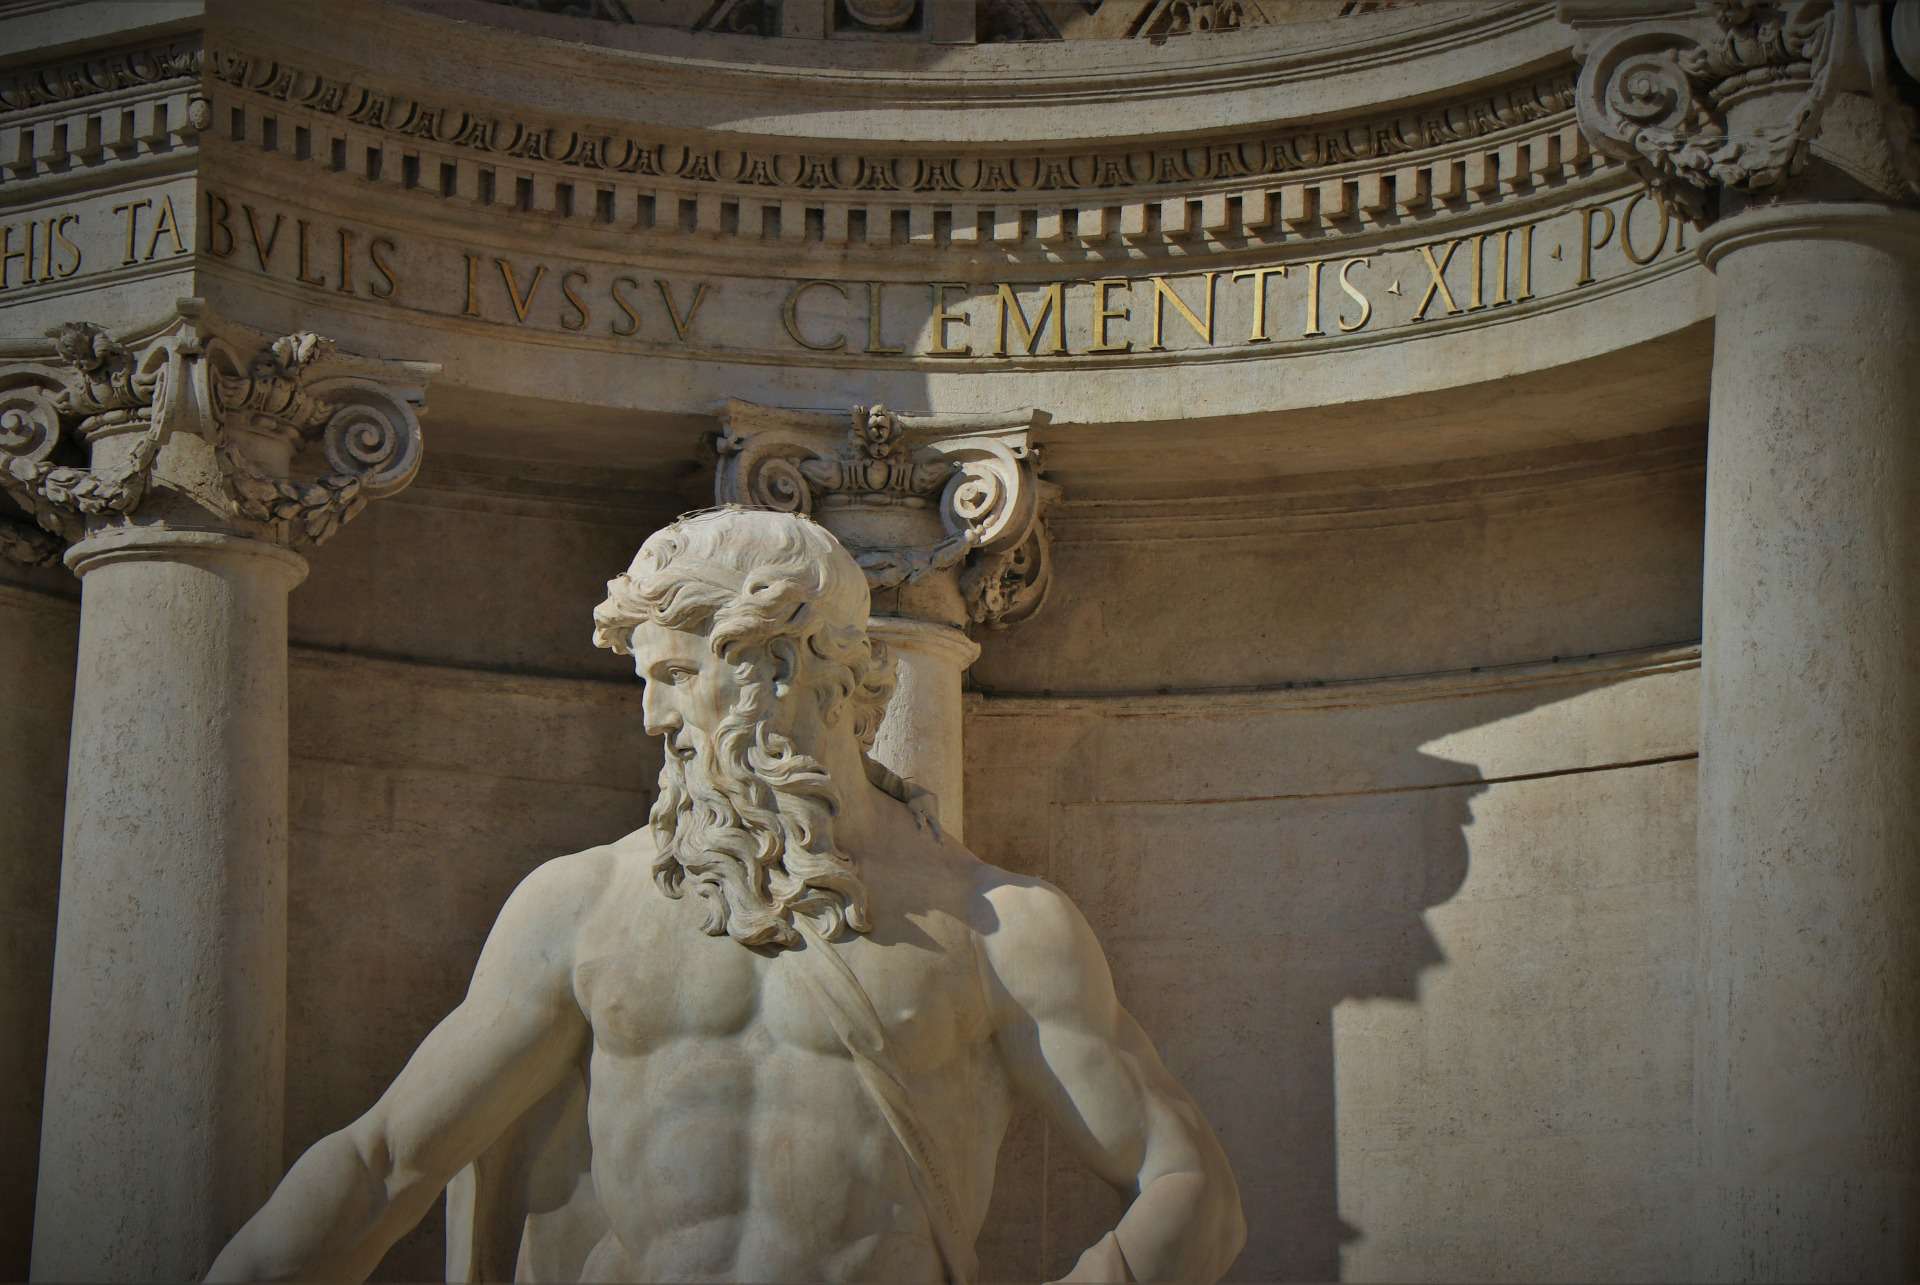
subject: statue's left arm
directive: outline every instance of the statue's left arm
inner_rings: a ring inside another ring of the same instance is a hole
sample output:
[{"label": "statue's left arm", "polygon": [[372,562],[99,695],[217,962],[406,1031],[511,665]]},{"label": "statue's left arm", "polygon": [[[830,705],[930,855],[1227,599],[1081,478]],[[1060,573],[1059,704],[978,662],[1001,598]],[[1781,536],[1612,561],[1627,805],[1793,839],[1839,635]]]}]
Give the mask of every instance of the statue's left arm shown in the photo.
[{"label": "statue's left arm", "polygon": [[1245,1242],[1245,1225],[1236,1186],[1224,1153],[1191,1096],[1171,1077],[1144,1031],[1118,1001],[1105,957],[1084,917],[1061,892],[1041,881],[1020,880],[1001,885],[988,896],[998,922],[982,936],[996,1013],[996,1045],[1016,1088],[1045,1108],[1052,1123],[1101,1177],[1136,1196],[1114,1231],[1086,1251],[1067,1278],[1076,1281],[1213,1281],[1226,1272]]}]

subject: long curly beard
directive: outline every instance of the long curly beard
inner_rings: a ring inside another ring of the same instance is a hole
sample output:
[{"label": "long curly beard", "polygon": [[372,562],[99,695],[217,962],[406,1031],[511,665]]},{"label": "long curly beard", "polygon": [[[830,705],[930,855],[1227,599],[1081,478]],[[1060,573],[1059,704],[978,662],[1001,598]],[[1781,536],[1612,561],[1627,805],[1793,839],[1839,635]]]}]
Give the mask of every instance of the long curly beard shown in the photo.
[{"label": "long curly beard", "polygon": [[822,763],[802,753],[745,703],[722,721],[708,744],[692,751],[679,749],[671,736],[650,821],[659,851],[652,868],[656,884],[670,898],[679,899],[689,890],[705,906],[707,935],[727,935],[746,946],[793,947],[802,941],[794,920],[803,916],[826,938],[871,930],[866,889],[850,858],[834,847],[832,825],[839,797]]}]

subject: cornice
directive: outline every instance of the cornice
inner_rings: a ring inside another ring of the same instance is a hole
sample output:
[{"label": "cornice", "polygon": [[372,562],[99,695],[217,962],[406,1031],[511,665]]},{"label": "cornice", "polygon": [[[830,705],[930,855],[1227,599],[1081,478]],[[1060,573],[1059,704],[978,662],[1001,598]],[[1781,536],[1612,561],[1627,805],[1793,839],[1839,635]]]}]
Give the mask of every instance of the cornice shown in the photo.
[{"label": "cornice", "polygon": [[[726,35],[595,24],[505,7],[482,0],[408,0],[379,19],[391,35],[450,36],[490,54],[492,64],[535,79],[556,75],[627,89],[640,80],[674,103],[673,118],[692,120],[681,94],[730,102],[730,116],[766,107],[785,115],[802,94],[811,118],[831,118],[848,107],[886,107],[931,118],[944,110],[1095,104],[1113,113],[1139,103],[1158,116],[1167,99],[1205,94],[1245,94],[1323,84],[1385,65],[1409,71],[1426,59],[1443,79],[1423,85],[1417,73],[1405,93],[1442,92],[1460,83],[1458,55],[1513,40],[1508,67],[1558,54],[1571,44],[1542,0],[1481,0],[1193,37],[1165,46],[1120,40],[1034,45],[943,46],[748,39]],[[1158,119],[1139,129],[1109,118],[1099,133],[1158,133]]]},{"label": "cornice", "polygon": [[198,136],[210,125],[209,107],[200,90],[204,54],[197,35],[133,44],[0,72],[0,189],[9,205],[21,205],[65,192],[181,172],[193,167]]},{"label": "cornice", "polygon": [[1302,125],[1258,124],[1231,135],[1182,135],[1095,146],[976,144],[882,149],[687,131],[632,131],[553,114],[505,114],[414,95],[253,52],[222,49],[209,55],[209,97],[228,144],[399,196],[443,202],[534,228],[569,227],[762,247],[781,257],[797,246],[1054,254],[1100,245],[1277,241],[1305,236],[1350,234],[1539,198],[1601,167],[1572,119],[1573,67],[1569,61],[1442,101]]}]

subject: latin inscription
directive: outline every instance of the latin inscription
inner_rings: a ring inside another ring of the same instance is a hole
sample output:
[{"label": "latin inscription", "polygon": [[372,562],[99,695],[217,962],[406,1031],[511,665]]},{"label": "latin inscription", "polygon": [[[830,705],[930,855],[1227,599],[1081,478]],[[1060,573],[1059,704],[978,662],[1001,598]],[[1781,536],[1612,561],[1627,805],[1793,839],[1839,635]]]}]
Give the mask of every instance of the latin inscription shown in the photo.
[{"label": "latin inscription", "polygon": [[[1235,349],[1432,326],[1452,318],[1495,312],[1546,297],[1587,291],[1687,250],[1684,225],[1656,198],[1642,194],[1562,212],[1529,222],[1369,253],[1315,256],[1234,269],[1111,275],[1048,281],[766,279],[693,275],[420,242],[273,206],[263,199],[208,192],[200,215],[201,248],[214,259],[303,288],[506,328],[672,349],[830,354],[855,357],[1030,362]],[[181,225],[170,203],[128,203],[119,247],[123,263],[168,250]],[[59,220],[32,222],[34,278],[79,270],[80,250],[61,248]]]}]

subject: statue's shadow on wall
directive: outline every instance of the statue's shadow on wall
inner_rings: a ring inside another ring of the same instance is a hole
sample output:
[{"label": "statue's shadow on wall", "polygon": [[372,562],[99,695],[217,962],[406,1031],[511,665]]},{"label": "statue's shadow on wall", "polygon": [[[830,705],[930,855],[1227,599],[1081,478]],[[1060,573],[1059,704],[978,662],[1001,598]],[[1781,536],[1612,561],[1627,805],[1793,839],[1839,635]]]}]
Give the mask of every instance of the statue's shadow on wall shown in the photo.
[{"label": "statue's shadow on wall", "polygon": [[[982,822],[977,802],[969,810],[969,843],[985,857],[1053,879],[1083,907],[1107,949],[1120,993],[1221,1137],[1237,1176],[1249,1226],[1248,1245],[1229,1275],[1242,1280],[1334,1280],[1342,1275],[1342,1247],[1392,1229],[1352,1226],[1341,1217],[1342,1134],[1391,1139],[1393,1118],[1355,1118],[1355,1111],[1395,1116],[1422,1109],[1400,1089],[1447,1073],[1416,1064],[1423,1054],[1403,1023],[1344,1022],[1336,1031],[1336,1010],[1359,1001],[1419,1005],[1424,981],[1449,963],[1427,915],[1463,889],[1476,843],[1474,801],[1492,788],[1478,766],[1419,749],[1462,729],[1495,723],[1569,694],[1563,687],[1411,703],[1350,719],[1324,710],[1159,717],[1092,716],[1050,737],[1027,730],[1026,767],[1052,756],[1054,792],[1044,849],[1009,832],[1019,816]],[[1002,1159],[994,1209],[980,1243],[988,1279],[1055,1278],[1122,1214],[1126,1198],[1105,1188],[1031,1113],[1017,1117]],[[969,800],[1010,796],[993,778],[1022,764],[993,764],[970,744]],[[1361,1087],[1361,1104],[1339,1102],[1341,1085]]]}]

